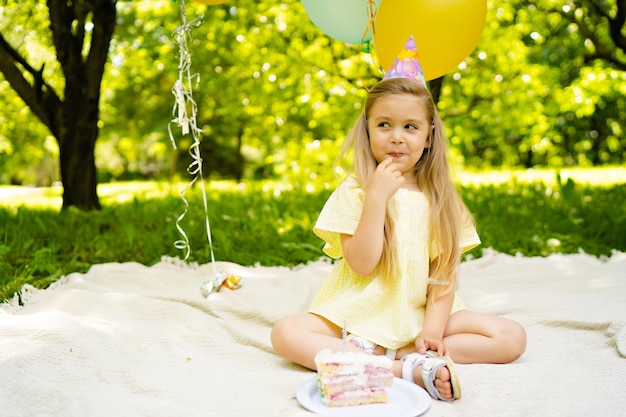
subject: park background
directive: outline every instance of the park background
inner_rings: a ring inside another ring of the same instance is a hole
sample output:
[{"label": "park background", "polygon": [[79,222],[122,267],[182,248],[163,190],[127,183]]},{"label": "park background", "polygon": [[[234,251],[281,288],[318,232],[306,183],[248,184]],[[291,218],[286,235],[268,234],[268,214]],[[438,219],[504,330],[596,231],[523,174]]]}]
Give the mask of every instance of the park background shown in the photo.
[{"label": "park background", "polygon": [[[460,189],[475,215],[484,247],[527,256],[584,251],[601,256],[626,248],[626,176],[623,164],[626,148],[626,5],[618,1],[511,0],[487,2],[487,19],[480,41],[468,58],[435,83],[438,106],[447,128]],[[248,265],[295,265],[321,257],[321,242],[310,232],[318,212],[339,179],[332,164],[342,141],[359,112],[367,90],[381,75],[366,45],[348,44],[330,37],[312,23],[300,1],[233,0],[215,6],[186,1],[189,20],[203,15],[203,23],[191,32],[192,71],[200,76],[193,95],[198,105],[198,126],[203,130],[202,153],[216,258]],[[184,209],[178,194],[187,183],[191,140],[175,130],[177,149],[173,148],[168,133],[174,99],[171,90],[178,75],[178,54],[171,35],[181,22],[179,2],[143,1],[116,1],[114,31],[103,70],[96,138],[90,153],[73,155],[78,161],[93,159],[93,184],[98,193],[81,195],[79,187],[69,204],[63,195],[59,138],[16,93],[9,72],[0,73],[0,207],[0,300],[10,296],[27,282],[43,287],[72,271],[85,271],[94,263],[135,261],[152,265],[164,255],[178,256],[176,220]],[[17,66],[32,89],[46,97],[54,91],[62,104],[68,83],[57,61],[46,2],[33,0],[0,4],[1,68],[19,54]],[[196,184],[188,193],[190,205],[183,226],[191,241],[190,263],[210,261],[200,189]],[[90,49],[92,20],[87,13],[82,54]],[[92,171],[73,169],[74,181],[88,180]],[[481,256],[478,248],[469,256]]]}]

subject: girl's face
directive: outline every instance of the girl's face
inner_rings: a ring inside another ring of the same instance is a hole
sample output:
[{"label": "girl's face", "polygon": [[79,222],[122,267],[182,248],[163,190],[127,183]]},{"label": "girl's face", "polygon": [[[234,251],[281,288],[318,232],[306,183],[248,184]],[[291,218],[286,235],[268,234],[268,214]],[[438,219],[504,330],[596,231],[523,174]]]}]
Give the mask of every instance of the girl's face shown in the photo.
[{"label": "girl's face", "polygon": [[414,181],[414,167],[420,159],[425,149],[430,146],[431,124],[428,119],[425,107],[420,98],[410,94],[392,94],[378,99],[371,109],[367,121],[370,145],[373,154],[378,164],[387,158],[392,158],[393,163],[410,182]]}]

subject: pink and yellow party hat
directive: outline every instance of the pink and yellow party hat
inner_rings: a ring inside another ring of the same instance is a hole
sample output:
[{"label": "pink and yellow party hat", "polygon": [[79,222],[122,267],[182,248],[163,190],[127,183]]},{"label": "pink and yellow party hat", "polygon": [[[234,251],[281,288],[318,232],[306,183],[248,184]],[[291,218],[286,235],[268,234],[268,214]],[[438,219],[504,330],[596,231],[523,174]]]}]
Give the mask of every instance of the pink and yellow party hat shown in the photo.
[{"label": "pink and yellow party hat", "polygon": [[423,85],[423,86],[428,89],[421,65],[419,61],[419,55],[413,35],[411,35],[407,41],[404,47],[400,52],[385,75],[383,79],[400,78],[405,78],[412,79]]}]

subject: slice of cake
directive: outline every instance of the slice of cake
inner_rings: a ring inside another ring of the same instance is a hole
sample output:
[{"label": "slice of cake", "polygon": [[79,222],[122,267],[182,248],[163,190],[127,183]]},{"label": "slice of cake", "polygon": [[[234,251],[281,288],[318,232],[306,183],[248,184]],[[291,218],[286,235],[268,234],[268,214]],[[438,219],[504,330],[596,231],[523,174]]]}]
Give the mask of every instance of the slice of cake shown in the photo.
[{"label": "slice of cake", "polygon": [[333,352],[328,348],[316,353],[315,362],[318,374],[317,383],[322,401],[326,406],[333,407],[361,405],[375,403],[384,403],[388,401],[386,389],[392,386],[394,376],[391,371],[392,361],[384,356],[377,356],[360,352]]}]

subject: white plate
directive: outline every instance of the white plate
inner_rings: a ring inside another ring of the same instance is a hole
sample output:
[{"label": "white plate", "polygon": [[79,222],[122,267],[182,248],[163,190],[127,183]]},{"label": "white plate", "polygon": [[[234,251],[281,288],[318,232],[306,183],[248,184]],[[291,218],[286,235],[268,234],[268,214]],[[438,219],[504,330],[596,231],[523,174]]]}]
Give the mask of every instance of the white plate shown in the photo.
[{"label": "white plate", "polygon": [[392,387],[387,390],[389,402],[385,403],[380,403],[364,405],[344,407],[328,407],[323,404],[317,386],[317,377],[305,382],[298,387],[296,396],[301,405],[314,413],[329,417],[349,417],[353,416],[364,417],[416,417],[428,410],[431,404],[431,398],[425,390],[414,384],[399,378],[394,378],[394,383]]}]

